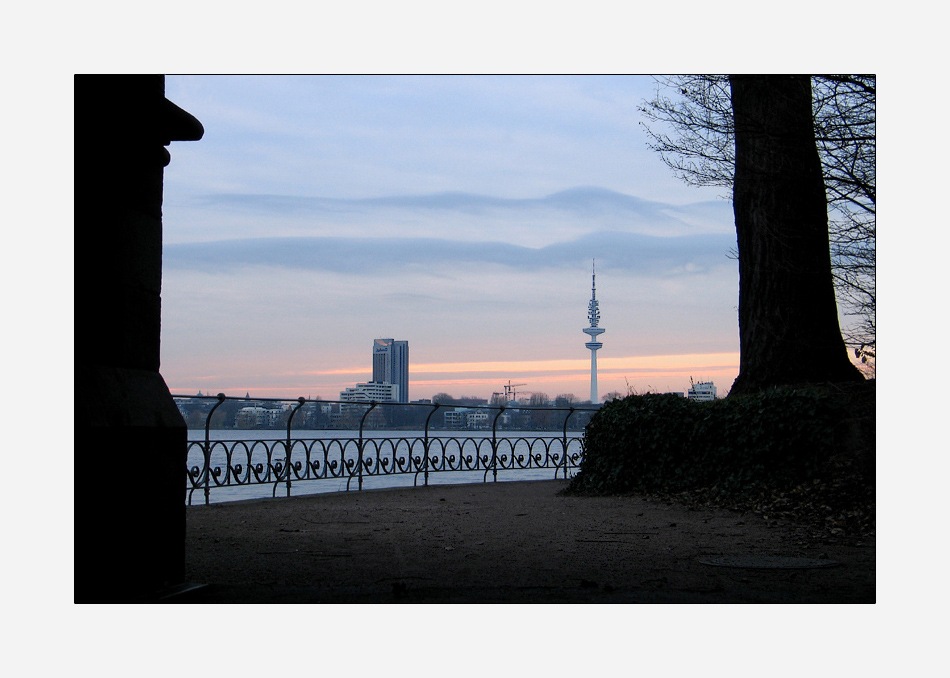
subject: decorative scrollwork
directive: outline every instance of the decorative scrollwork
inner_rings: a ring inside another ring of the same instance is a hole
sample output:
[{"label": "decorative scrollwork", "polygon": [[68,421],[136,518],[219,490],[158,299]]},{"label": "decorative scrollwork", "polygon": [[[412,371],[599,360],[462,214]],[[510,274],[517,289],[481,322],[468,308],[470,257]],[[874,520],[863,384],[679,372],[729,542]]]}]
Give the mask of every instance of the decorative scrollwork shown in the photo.
[{"label": "decorative scrollwork", "polygon": [[288,481],[315,481],[334,478],[375,477],[414,473],[421,479],[424,470],[426,485],[431,473],[485,471],[485,478],[497,479],[499,473],[548,468],[565,474],[578,469],[583,457],[583,438],[521,435],[514,437],[465,435],[460,437],[453,436],[382,438],[343,438],[279,440],[218,440],[208,443],[190,442],[186,470],[187,483],[192,492],[199,487],[234,487]]}]

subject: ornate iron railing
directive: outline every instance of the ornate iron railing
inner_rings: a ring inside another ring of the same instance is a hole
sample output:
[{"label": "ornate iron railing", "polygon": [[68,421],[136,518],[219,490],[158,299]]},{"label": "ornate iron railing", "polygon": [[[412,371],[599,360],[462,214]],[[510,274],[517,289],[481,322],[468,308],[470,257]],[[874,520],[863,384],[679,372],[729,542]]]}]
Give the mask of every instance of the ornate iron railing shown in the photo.
[{"label": "ornate iron railing", "polygon": [[[575,415],[591,416],[596,407],[540,407],[512,404],[501,406],[462,406],[420,403],[358,402],[268,399],[259,397],[253,402],[284,404],[282,437],[269,438],[263,431],[236,431],[232,439],[212,439],[212,419],[224,402],[240,403],[246,400],[217,396],[174,396],[184,413],[186,404],[212,405],[204,412],[203,439],[189,440],[186,474],[187,499],[189,506],[198,491],[209,504],[212,489],[271,485],[273,498],[283,486],[287,497],[297,483],[334,479],[346,481],[345,490],[362,490],[366,478],[401,475],[413,477],[413,486],[429,484],[431,474],[450,472],[481,472],[482,482],[497,481],[499,472],[545,469],[567,478],[580,466],[584,451],[583,431]],[[332,428],[305,431],[312,436],[303,438],[293,424],[299,412],[308,405],[347,411],[351,423],[359,415],[358,429]],[[372,412],[392,408],[429,408],[423,425],[416,431],[389,431],[385,436],[367,433],[380,422],[371,420]],[[474,418],[483,423],[474,430],[437,429],[432,420],[437,411],[454,411],[457,407],[467,412],[488,411]],[[545,424],[549,431],[510,431],[499,425],[504,415],[508,424]],[[581,428],[568,432],[573,418]],[[554,422],[555,413],[563,413],[561,420]],[[487,422],[491,418],[490,435]]]}]

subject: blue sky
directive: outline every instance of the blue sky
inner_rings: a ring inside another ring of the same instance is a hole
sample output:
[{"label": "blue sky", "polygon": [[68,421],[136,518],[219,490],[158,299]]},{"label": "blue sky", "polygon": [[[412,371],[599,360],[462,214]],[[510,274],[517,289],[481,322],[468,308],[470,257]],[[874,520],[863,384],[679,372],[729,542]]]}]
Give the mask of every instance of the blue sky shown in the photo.
[{"label": "blue sky", "polygon": [[410,341],[410,398],[427,398],[438,392],[488,397],[510,380],[528,391],[588,397],[589,353],[584,347],[592,260],[596,259],[602,318],[599,391],[686,390],[690,379],[713,379],[724,393],[738,372],[737,271],[731,205],[719,189],[699,189],[681,184],[648,146],[637,107],[657,86],[649,76],[167,76],[166,96],[199,118],[207,130],[202,141],[173,143],[165,177],[162,372],[173,393],[218,392],[276,397],[319,396],[333,400],[344,387],[369,379],[372,339],[384,336]]}]

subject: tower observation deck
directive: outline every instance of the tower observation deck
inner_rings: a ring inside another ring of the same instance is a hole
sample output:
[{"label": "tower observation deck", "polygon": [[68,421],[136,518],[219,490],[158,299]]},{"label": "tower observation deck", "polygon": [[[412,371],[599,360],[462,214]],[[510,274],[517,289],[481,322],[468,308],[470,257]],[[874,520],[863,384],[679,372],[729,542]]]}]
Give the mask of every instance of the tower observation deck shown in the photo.
[{"label": "tower observation deck", "polygon": [[590,326],[581,331],[590,336],[590,340],[585,345],[591,352],[591,380],[590,403],[595,404],[599,403],[597,375],[597,361],[596,352],[604,345],[596,338],[606,330],[599,326],[600,318],[599,303],[596,298],[596,284],[595,261],[592,265],[592,292],[588,307],[588,317]]}]

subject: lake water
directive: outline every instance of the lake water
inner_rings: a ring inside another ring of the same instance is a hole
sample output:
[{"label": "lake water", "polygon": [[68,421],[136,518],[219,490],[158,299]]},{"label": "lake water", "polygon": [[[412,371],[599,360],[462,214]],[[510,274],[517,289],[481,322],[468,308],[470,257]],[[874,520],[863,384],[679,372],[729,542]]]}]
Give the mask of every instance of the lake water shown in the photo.
[{"label": "lake water", "polygon": [[[562,435],[556,431],[504,431],[497,434],[497,474],[490,469],[492,431],[430,431],[428,485],[537,480],[564,479]],[[285,477],[276,481],[276,469],[286,470],[286,430],[212,430],[209,435],[211,446],[211,468],[218,470],[218,487],[213,478],[210,483],[209,503],[287,496]],[[291,441],[291,466],[295,468],[291,481],[290,496],[359,490],[358,463],[359,456],[358,433],[351,430],[293,430]],[[427,481],[419,465],[410,461],[425,457],[422,431],[364,431],[363,460],[369,464],[362,476],[362,490],[423,486]],[[204,464],[204,430],[189,430],[188,466],[197,480]],[[568,431],[570,455],[578,455],[581,450],[582,431]],[[191,504],[205,503],[204,488],[187,481]],[[576,472],[577,460],[571,459],[567,470],[569,478]],[[313,479],[299,478],[308,474],[326,476]]]}]

